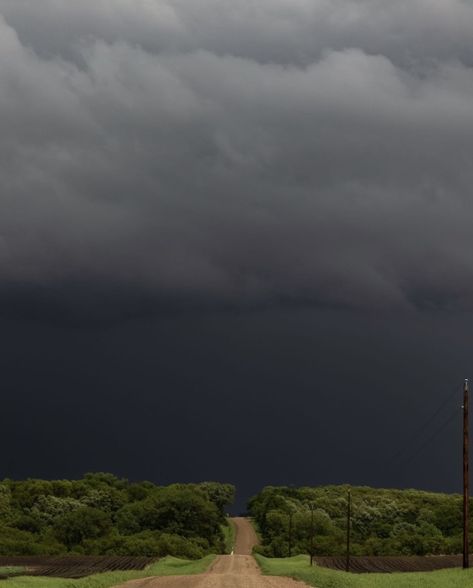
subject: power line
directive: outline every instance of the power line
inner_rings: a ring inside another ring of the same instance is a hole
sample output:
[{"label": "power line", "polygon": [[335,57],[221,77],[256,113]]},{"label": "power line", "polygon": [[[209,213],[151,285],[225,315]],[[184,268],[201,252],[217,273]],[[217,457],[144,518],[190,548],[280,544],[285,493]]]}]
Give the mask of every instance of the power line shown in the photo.
[{"label": "power line", "polygon": [[420,446],[408,456],[406,460],[402,460],[396,465],[399,469],[403,468],[410,464],[421,452],[437,437],[451,424],[454,419],[459,417],[460,414],[458,406],[453,413],[445,420],[442,423]]},{"label": "power line", "polygon": [[412,448],[412,444],[418,439],[452,399],[461,389],[461,385],[457,384],[452,391],[451,389],[449,392],[435,411],[435,412],[431,414],[407,440],[404,446],[388,459],[388,465],[393,463],[407,451]]}]

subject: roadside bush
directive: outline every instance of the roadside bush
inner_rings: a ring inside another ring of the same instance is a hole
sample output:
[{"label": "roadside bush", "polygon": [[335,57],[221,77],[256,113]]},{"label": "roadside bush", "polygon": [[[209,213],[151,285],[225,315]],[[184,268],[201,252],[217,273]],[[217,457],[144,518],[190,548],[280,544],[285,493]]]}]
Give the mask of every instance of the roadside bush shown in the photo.
[{"label": "roadside bush", "polygon": [[32,533],[14,528],[4,527],[0,527],[0,553],[3,555],[40,555],[49,554],[54,555],[62,552],[65,548],[56,542],[48,543],[43,543],[38,536]]},{"label": "roadside bush", "polygon": [[132,535],[124,536],[115,532],[103,538],[96,540],[87,540],[82,543],[86,554],[93,555],[103,554],[106,555],[129,555],[155,557],[163,557],[168,555],[188,559],[198,559],[204,556],[208,550],[208,545],[203,544],[198,540],[191,540],[178,535],[163,533],[156,531],[145,531]]}]

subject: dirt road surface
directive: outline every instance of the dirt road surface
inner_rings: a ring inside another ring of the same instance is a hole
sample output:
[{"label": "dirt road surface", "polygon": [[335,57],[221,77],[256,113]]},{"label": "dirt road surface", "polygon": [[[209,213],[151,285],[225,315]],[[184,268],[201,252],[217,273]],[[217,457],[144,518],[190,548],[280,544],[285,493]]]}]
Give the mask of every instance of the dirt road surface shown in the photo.
[{"label": "dirt road surface", "polygon": [[239,555],[251,555],[253,547],[259,543],[253,526],[246,518],[240,517],[235,517],[231,519],[236,529],[236,536],[234,550],[234,554]]},{"label": "dirt road surface", "polygon": [[206,573],[189,576],[174,576],[149,578],[128,582],[116,588],[306,588],[305,584],[287,578],[262,576],[254,558],[250,555],[252,547],[257,543],[257,537],[251,524],[247,519],[239,517],[233,519],[236,529],[236,539],[234,551],[234,555],[219,556],[214,562]]}]

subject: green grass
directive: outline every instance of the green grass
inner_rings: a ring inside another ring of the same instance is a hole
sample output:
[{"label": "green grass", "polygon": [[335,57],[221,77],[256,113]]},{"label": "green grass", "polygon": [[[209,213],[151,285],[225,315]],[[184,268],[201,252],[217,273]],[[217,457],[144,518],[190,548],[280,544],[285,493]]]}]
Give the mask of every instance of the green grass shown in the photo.
[{"label": "green grass", "polygon": [[210,555],[199,560],[192,561],[184,560],[169,556],[155,563],[141,571],[117,571],[98,574],[77,580],[59,578],[22,576],[9,579],[1,583],[7,588],[109,588],[125,582],[131,580],[155,576],[186,575],[201,573],[207,569],[215,558],[215,555]]},{"label": "green grass", "polygon": [[303,581],[310,585],[319,588],[471,588],[473,584],[473,570],[451,569],[431,572],[413,573],[378,574],[354,574],[331,570],[317,566],[311,568],[308,556],[303,555],[290,558],[274,559],[256,555],[257,560],[264,574],[286,576]]},{"label": "green grass", "polygon": [[225,554],[229,554],[233,551],[235,543],[236,529],[234,523],[229,518],[226,525],[222,525],[222,531],[224,535],[225,543]]},{"label": "green grass", "polygon": [[25,571],[25,567],[15,566],[0,566],[0,576],[6,575],[10,575],[19,574]]}]

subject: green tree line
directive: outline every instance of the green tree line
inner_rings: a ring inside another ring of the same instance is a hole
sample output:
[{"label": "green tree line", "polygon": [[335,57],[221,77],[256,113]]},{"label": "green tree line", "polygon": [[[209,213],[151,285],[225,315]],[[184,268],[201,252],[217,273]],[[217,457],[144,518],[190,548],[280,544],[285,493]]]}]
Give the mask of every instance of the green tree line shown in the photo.
[{"label": "green tree line", "polygon": [[19,555],[62,554],[69,553],[99,555],[131,555],[160,556],[171,555],[193,559],[212,553],[222,553],[225,547],[222,526],[226,524],[225,506],[233,502],[235,489],[232,485],[213,482],[193,484],[175,484],[163,487],[147,482],[132,483],[108,473],[89,473],[79,480],[48,480],[32,479],[17,481],[6,479],[0,482],[0,555]]},{"label": "green tree line", "polygon": [[[374,489],[367,487],[353,487],[352,493],[351,543],[353,555],[417,555],[462,553],[462,498],[458,495],[451,495],[413,490]],[[256,549],[266,557],[284,557],[313,551],[314,555],[341,555],[345,553],[347,521],[347,486],[295,487],[269,487],[265,488],[249,502],[249,512],[254,519],[262,538],[262,545]],[[473,501],[469,509],[472,513]]]}]

